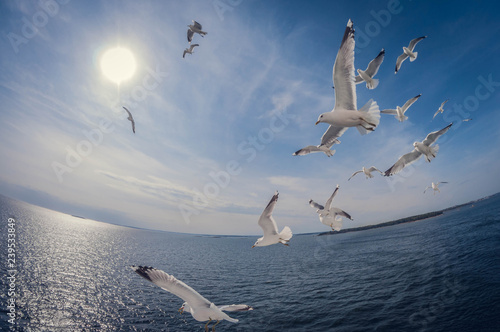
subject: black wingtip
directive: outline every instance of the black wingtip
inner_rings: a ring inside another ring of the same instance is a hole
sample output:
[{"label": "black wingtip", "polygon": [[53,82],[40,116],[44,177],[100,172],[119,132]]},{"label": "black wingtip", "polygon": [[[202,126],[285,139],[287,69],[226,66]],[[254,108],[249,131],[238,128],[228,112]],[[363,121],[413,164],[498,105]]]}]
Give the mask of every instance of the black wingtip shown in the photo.
[{"label": "black wingtip", "polygon": [[152,267],[146,266],[131,266],[132,269],[139,275],[147,280],[152,282],[152,280],[149,275],[148,272],[152,270],[156,270]]}]

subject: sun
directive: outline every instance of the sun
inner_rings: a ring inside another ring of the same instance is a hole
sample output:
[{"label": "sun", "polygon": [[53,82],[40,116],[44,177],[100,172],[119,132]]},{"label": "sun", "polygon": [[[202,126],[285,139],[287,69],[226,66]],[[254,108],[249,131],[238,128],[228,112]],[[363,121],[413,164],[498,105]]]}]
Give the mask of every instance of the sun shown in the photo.
[{"label": "sun", "polygon": [[136,62],[134,57],[132,53],[128,49],[120,47],[116,47],[108,50],[101,56],[100,66],[103,73],[106,77],[117,84],[132,77],[135,72],[136,68]]}]

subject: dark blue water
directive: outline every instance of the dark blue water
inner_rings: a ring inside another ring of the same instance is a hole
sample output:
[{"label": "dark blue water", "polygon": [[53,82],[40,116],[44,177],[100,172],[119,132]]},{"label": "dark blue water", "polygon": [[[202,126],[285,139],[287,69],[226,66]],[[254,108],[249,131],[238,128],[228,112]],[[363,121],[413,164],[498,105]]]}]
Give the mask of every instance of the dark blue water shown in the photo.
[{"label": "dark blue water", "polygon": [[[150,265],[166,271],[187,283],[216,304],[244,303],[254,306],[254,311],[230,314],[241,321],[236,324],[225,321],[217,326],[217,331],[500,331],[500,194],[492,198],[448,212],[441,216],[417,222],[365,231],[327,236],[297,235],[292,238],[290,247],[274,246],[251,249],[256,237],[221,237],[186,235],[127,228],[74,217],[0,197],[0,258],[2,263],[0,328],[34,331],[202,331],[204,324],[196,321],[189,315],[177,313],[183,301],[141,278],[130,269],[128,265]],[[8,217],[15,219],[16,249],[16,325],[9,324],[7,315],[8,283],[6,277]]]}]

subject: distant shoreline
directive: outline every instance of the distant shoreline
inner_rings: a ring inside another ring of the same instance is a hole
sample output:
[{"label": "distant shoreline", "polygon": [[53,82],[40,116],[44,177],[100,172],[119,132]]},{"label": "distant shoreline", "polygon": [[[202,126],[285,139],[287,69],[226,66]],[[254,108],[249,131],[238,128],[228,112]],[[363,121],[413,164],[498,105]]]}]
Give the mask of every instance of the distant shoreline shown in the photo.
[{"label": "distant shoreline", "polygon": [[416,215],[382,223],[364,226],[359,227],[342,229],[339,231],[333,231],[318,233],[308,233],[311,234],[317,234],[317,236],[330,235],[361,231],[385,227],[401,224],[418,221],[426,219],[435,217],[441,215],[445,212],[457,209],[465,206],[472,205],[477,202],[488,199],[495,196],[500,194],[498,193],[493,195],[482,198],[475,200],[462,204],[456,205],[445,209],[427,213],[423,214]]}]

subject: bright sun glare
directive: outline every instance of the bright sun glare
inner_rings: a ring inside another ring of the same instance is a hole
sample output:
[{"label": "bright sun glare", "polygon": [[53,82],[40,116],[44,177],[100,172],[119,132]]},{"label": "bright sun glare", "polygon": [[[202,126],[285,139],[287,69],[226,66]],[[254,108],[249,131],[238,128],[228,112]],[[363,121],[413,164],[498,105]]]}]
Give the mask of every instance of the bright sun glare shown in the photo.
[{"label": "bright sun glare", "polygon": [[105,76],[117,84],[119,84],[123,81],[132,77],[136,69],[136,64],[135,59],[132,53],[127,49],[118,47],[107,50],[104,54],[101,59],[100,63],[101,69]]}]

